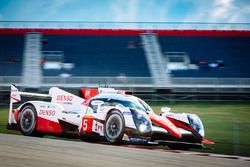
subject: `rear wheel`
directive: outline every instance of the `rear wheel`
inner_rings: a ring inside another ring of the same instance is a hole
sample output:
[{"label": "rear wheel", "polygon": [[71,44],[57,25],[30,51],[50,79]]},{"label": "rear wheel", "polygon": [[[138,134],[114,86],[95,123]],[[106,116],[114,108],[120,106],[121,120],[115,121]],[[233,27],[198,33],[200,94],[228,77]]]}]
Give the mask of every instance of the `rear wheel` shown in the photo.
[{"label": "rear wheel", "polygon": [[121,143],[124,134],[125,128],[125,123],[123,115],[117,110],[112,110],[108,115],[106,119],[106,121],[104,125],[104,134],[107,141],[113,144],[117,144]]},{"label": "rear wheel", "polygon": [[41,135],[36,132],[37,119],[37,115],[35,107],[31,105],[26,105],[21,111],[19,118],[19,126],[21,131],[23,135],[30,136],[39,136]]}]

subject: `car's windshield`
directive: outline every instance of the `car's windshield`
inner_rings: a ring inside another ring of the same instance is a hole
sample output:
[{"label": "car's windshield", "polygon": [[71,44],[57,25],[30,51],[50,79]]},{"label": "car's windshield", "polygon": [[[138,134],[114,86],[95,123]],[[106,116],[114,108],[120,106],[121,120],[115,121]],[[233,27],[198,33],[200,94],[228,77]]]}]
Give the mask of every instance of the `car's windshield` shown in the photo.
[{"label": "car's windshield", "polygon": [[[147,113],[153,112],[152,108],[145,102],[141,99],[137,97],[129,95],[124,96],[117,94],[100,94],[97,98],[93,99],[92,100],[92,101],[95,100],[102,101],[104,102],[103,105],[108,105],[117,106],[115,105],[120,104],[126,107],[134,109],[141,110]],[[90,103],[92,106],[92,102]]]},{"label": "car's windshield", "polygon": [[123,101],[123,105],[126,107],[138,109],[147,112],[145,113],[153,112],[152,108],[145,102],[142,100],[138,98],[134,98],[134,99],[130,101],[126,101],[125,104]]},{"label": "car's windshield", "polygon": [[141,104],[147,111],[148,112],[153,112],[152,108],[144,101],[138,98],[138,100]]}]

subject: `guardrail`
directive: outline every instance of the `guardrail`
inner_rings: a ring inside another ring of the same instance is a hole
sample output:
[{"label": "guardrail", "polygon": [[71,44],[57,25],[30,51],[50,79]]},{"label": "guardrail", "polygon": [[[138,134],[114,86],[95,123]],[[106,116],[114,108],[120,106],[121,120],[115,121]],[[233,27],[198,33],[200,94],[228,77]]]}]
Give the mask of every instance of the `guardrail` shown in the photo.
[{"label": "guardrail", "polygon": [[250,87],[250,78],[186,78],[183,77],[179,78],[171,78],[173,86],[182,86],[182,87],[186,85],[191,85],[203,87],[207,86],[214,87],[214,86],[219,87],[239,87]]},{"label": "guardrail", "polygon": [[77,87],[78,85],[83,86],[91,86],[102,85],[107,84],[111,86],[122,86],[122,85],[130,87],[143,85],[147,86],[151,86],[153,84],[152,79],[151,77],[121,77],[117,76],[119,77],[65,77],[43,77],[42,80],[43,84],[46,85],[53,85],[56,83],[62,85],[70,85],[74,87]]},{"label": "guardrail", "polygon": [[60,28],[79,29],[92,29],[90,28],[99,29],[159,29],[180,30],[185,30],[189,29],[196,30],[250,30],[250,23],[214,23],[192,22],[121,22],[99,21],[0,21],[0,28],[56,28],[56,29]]},{"label": "guardrail", "polygon": [[21,76],[0,76],[0,85],[4,86],[2,85],[14,83],[19,84],[21,83]]}]

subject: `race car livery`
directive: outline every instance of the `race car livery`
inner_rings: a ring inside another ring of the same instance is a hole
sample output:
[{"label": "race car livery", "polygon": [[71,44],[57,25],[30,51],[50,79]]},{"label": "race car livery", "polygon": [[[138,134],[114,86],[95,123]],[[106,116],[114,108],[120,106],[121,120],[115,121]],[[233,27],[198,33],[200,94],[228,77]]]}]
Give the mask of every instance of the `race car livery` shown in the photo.
[{"label": "race car livery", "polygon": [[[32,136],[41,136],[48,133],[61,135],[76,136],[86,140],[103,139],[107,140],[110,144],[117,144],[124,141],[133,142],[138,142],[162,144],[166,144],[171,148],[175,149],[196,148],[204,148],[203,143],[210,144],[215,143],[204,138],[205,134],[203,125],[199,117],[195,114],[177,113],[170,112],[170,108],[164,107],[161,109],[160,114],[155,114],[151,107],[143,100],[135,96],[130,92],[122,90],[116,90],[112,88],[82,88],[82,98],[56,87],[50,88],[49,93],[45,94],[24,92],[19,91],[14,85],[11,85],[10,102],[8,125],[9,128],[20,130],[23,135]],[[14,102],[20,104],[16,109],[13,109]],[[26,97],[27,100],[23,101],[20,97]],[[33,98],[38,100],[28,100]]]}]

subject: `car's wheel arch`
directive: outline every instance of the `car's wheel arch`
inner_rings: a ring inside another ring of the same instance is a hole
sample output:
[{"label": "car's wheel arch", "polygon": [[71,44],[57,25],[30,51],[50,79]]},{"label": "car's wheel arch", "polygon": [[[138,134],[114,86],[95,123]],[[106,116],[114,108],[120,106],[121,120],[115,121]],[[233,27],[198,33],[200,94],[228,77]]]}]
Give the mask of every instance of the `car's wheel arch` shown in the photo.
[{"label": "car's wheel arch", "polygon": [[27,106],[33,106],[35,109],[36,115],[38,115],[36,106],[34,104],[30,102],[27,102],[23,104],[17,109],[19,110],[18,115],[18,121],[19,123],[20,115],[23,109]]},{"label": "car's wheel arch", "polygon": [[121,111],[119,110],[121,109],[115,108],[111,108],[106,114],[105,119],[106,121],[107,117],[112,113],[110,112],[117,111],[123,116],[124,119],[124,117]]}]

